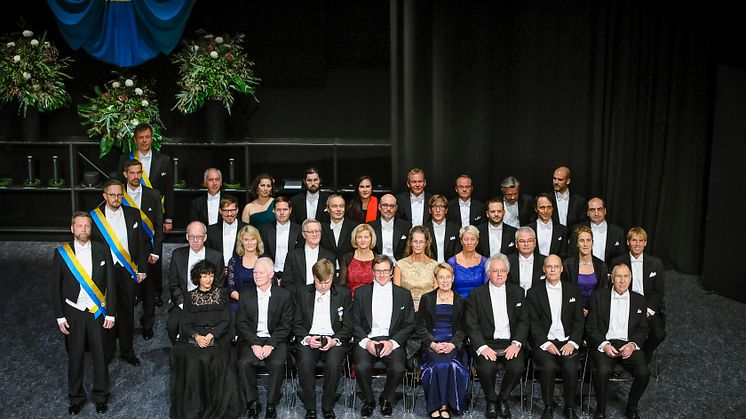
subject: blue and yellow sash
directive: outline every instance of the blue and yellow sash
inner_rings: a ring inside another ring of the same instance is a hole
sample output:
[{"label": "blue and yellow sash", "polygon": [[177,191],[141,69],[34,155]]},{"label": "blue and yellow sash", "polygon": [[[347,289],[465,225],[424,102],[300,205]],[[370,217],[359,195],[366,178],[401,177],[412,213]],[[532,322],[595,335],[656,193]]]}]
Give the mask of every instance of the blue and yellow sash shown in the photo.
[{"label": "blue and yellow sash", "polygon": [[[148,175],[143,165],[142,168],[142,173],[141,184],[146,187],[153,189],[153,187]],[[140,161],[136,154],[134,152],[130,152],[130,159]],[[152,155],[152,150],[151,153]]]},{"label": "blue and yellow sash", "polygon": [[87,294],[95,305],[91,311],[96,319],[101,315],[106,316],[106,309],[105,296],[84,269],[77,258],[70,245],[67,243],[58,247],[57,250],[76,279],[81,287]]},{"label": "blue and yellow sash", "polygon": [[139,207],[137,205],[133,198],[129,195],[125,188],[124,195],[123,204],[132,208],[139,210],[141,218],[143,222],[143,228],[151,240],[151,245],[154,238],[154,225],[152,221],[144,211]]},{"label": "blue and yellow sash", "polygon": [[123,246],[117,237],[112,227],[99,207],[90,212],[90,215],[104,237],[107,243],[119,261],[128,271],[132,275],[135,282],[137,282],[137,265],[131,258],[127,250]]}]

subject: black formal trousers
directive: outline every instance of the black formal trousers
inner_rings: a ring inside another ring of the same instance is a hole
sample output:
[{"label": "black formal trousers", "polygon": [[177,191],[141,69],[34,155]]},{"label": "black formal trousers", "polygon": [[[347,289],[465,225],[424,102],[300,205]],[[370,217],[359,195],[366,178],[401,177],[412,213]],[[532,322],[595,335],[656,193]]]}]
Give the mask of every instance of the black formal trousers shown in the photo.
[{"label": "black formal trousers", "polygon": [[65,343],[68,354],[68,393],[70,402],[82,404],[86,399],[86,395],[83,383],[84,371],[84,357],[86,349],[91,353],[94,372],[92,394],[94,403],[107,402],[109,397],[108,378],[108,367],[106,363],[104,349],[104,330],[103,326],[104,316],[100,316],[96,320],[91,312],[77,310],[66,303],[62,309],[69,326],[69,334],[65,336]]},{"label": "black formal trousers", "polygon": [[[402,381],[406,368],[406,355],[405,348],[401,346],[393,351],[388,356],[381,358],[377,358],[372,355],[366,350],[360,347],[356,342],[354,346],[353,355],[356,364],[355,368],[356,374],[356,382],[361,391],[363,398],[366,402],[370,403],[375,401],[372,390],[372,379],[373,367],[377,361],[382,361],[386,368],[386,380],[381,397],[389,402],[393,405],[396,401],[395,392],[397,385]],[[383,340],[376,337],[375,340]]]},{"label": "black formal trousers", "polygon": [[[649,382],[650,374],[644,353],[640,350],[635,350],[629,358],[624,359],[620,356],[616,358],[610,358],[603,352],[598,351],[597,348],[589,348],[594,368],[593,371],[593,382],[596,395],[597,406],[596,411],[605,412],[608,395],[608,391],[609,377],[613,369],[617,364],[622,365],[624,369],[631,373],[633,379],[628,398],[627,409],[638,410],[638,403],[644,392]],[[609,342],[617,349],[628,342],[613,340]]]},{"label": "black formal trousers", "polygon": [[656,314],[647,318],[649,329],[648,336],[641,349],[645,354],[647,362],[650,363],[653,353],[666,337],[665,324],[665,314],[661,312],[657,312]]},{"label": "black formal trousers", "polygon": [[[260,367],[265,367],[268,373],[267,400],[267,404],[276,404],[279,400],[281,396],[281,388],[285,373],[285,364],[287,356],[287,345],[283,342],[274,347],[269,356],[263,360],[261,360],[255,356],[251,347],[246,340],[242,340],[239,346],[239,353],[238,366],[241,386],[246,402],[250,403],[258,399],[257,377],[257,373]],[[267,345],[269,338],[265,339],[260,339],[260,345]]]},{"label": "black formal trousers", "polygon": [[[542,398],[545,407],[552,406],[553,395],[557,371],[563,379],[563,395],[565,403],[565,407],[576,407],[575,397],[579,375],[580,364],[579,357],[579,350],[575,350],[570,357],[554,355],[536,346],[533,351],[533,357],[536,371],[538,372],[541,389]],[[551,341],[559,351],[567,342],[562,342],[556,340]]]},{"label": "black formal trousers", "polygon": [[[524,355],[525,348],[522,348],[516,357],[509,360],[502,356],[498,356],[496,361],[491,361],[480,355],[475,357],[475,368],[480,379],[480,383],[488,402],[506,401],[515,385],[520,379],[524,370]],[[511,340],[487,340],[486,345],[496,351],[505,349],[511,344]],[[496,378],[499,366],[499,364],[503,364],[505,368],[505,373],[501,383],[499,395],[495,393]]]},{"label": "black formal trousers", "polygon": [[114,263],[114,281],[116,289],[117,313],[114,328],[106,330],[105,335],[105,340],[106,356],[110,359],[114,357],[116,353],[116,341],[119,340],[119,348],[121,356],[127,358],[136,356],[133,347],[134,323],[134,303],[135,281],[130,273],[122,266],[118,263]]},{"label": "black formal trousers", "polygon": [[147,263],[147,276],[145,280],[138,285],[140,296],[143,306],[143,313],[140,319],[140,324],[143,329],[152,329],[155,322],[155,297],[162,295],[162,257],[154,264]]},{"label": "black formal trousers", "polygon": [[333,411],[339,381],[341,376],[342,366],[344,360],[347,352],[347,347],[344,345],[333,347],[326,351],[322,351],[318,349],[314,349],[309,346],[298,344],[296,349],[297,361],[298,377],[303,395],[302,399],[305,410],[316,410],[316,397],[315,386],[316,366],[319,361],[323,361],[323,378],[322,409],[328,411]]}]

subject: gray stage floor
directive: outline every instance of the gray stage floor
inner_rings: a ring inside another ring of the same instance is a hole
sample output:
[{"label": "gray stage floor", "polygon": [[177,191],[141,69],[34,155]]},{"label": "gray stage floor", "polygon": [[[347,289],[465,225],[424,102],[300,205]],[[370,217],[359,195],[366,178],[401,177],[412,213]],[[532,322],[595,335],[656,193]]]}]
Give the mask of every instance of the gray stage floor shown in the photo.
[{"label": "gray stage floor", "polygon": [[[701,288],[697,277],[668,272],[667,281],[668,337],[659,350],[660,380],[652,380],[641,402],[642,418],[746,418],[746,399],[743,395],[743,386],[746,381],[746,305],[714,294],[708,294]],[[23,242],[0,242],[0,283],[3,359],[0,368],[3,384],[0,393],[0,418],[47,418],[67,416],[66,357],[62,335],[57,329],[51,307],[50,286],[47,276],[55,243]],[[166,418],[169,413],[169,380],[168,349],[170,345],[165,333],[166,304],[157,311],[156,338],[146,342],[141,339],[138,328],[135,338],[135,350],[142,362],[142,367],[132,367],[120,360],[116,360],[110,365],[111,397],[106,418]],[[607,414],[612,418],[622,418],[628,385],[613,385]],[[536,400],[532,412],[521,414],[517,395],[511,404],[514,417],[539,417],[543,408],[540,400]],[[279,410],[279,418],[303,418],[304,411],[299,401],[293,410],[284,403]],[[420,395],[415,414],[404,414],[401,402],[396,407],[395,416],[426,417],[423,399]],[[358,411],[352,411],[338,404],[336,411],[339,418],[359,417]],[[484,398],[479,396],[474,412],[466,416],[477,418],[484,416]],[[81,417],[100,417],[89,402],[84,408]],[[561,390],[557,389],[554,396],[559,403]],[[169,252],[167,252],[164,265],[168,266]],[[561,409],[556,409],[556,417],[561,417]]]}]

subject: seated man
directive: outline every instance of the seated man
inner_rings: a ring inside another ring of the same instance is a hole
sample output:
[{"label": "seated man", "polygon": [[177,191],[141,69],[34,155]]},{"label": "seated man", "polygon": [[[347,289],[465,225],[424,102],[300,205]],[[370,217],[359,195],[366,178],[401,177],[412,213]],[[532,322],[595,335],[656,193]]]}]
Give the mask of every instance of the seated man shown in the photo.
[{"label": "seated man", "polygon": [[[468,298],[465,327],[471,342],[472,348],[476,349],[475,367],[487,401],[486,418],[491,419],[497,418],[498,414],[506,419],[512,416],[507,403],[507,399],[515,385],[519,381],[524,369],[524,358],[522,348],[527,338],[529,325],[524,306],[524,291],[518,285],[506,283],[510,266],[507,257],[501,253],[487,260],[485,267],[490,282],[471,291]],[[504,363],[506,371],[501,384],[499,395],[495,394],[495,383],[498,370],[498,363]]]},{"label": "seated man", "polygon": [[265,418],[276,418],[276,404],[281,396],[281,387],[285,372],[284,367],[287,355],[287,342],[293,327],[294,306],[291,293],[284,289],[272,285],[274,267],[270,258],[262,257],[255,262],[253,274],[256,287],[241,291],[236,319],[237,329],[240,337],[238,366],[241,383],[241,389],[247,402],[247,417],[256,418],[261,411],[261,405],[258,400],[257,377],[257,370],[263,360],[269,375],[267,390],[267,407]]},{"label": "seated man", "polygon": [[565,419],[577,419],[575,397],[580,365],[577,355],[583,336],[585,319],[583,314],[579,287],[573,283],[560,281],[563,268],[562,261],[557,255],[550,255],[544,261],[545,282],[529,289],[526,298],[529,310],[531,343],[534,349],[533,354],[536,369],[539,373],[542,397],[544,404],[542,419],[551,419],[553,415],[552,402],[557,368],[561,373],[563,381],[564,415]]},{"label": "seated man", "polygon": [[372,415],[375,404],[372,389],[372,372],[374,363],[379,360],[386,365],[386,382],[381,395],[381,414],[385,417],[391,417],[395,400],[395,390],[398,383],[402,380],[406,366],[405,344],[414,330],[415,322],[413,302],[409,291],[393,284],[391,280],[393,268],[393,262],[385,255],[378,255],[373,259],[374,282],[357,288],[353,308],[355,324],[354,337],[357,344],[353,350],[357,384],[361,390],[364,403],[360,415],[367,418]]},{"label": "seated man", "polygon": [[646,316],[647,305],[644,297],[628,288],[633,277],[627,264],[620,264],[615,266],[612,272],[613,288],[601,288],[593,293],[586,326],[586,333],[593,366],[593,381],[597,403],[594,418],[605,418],[608,395],[608,380],[614,366],[620,364],[632,374],[634,380],[630,389],[625,415],[629,418],[639,419],[638,403],[649,381],[649,372],[644,354],[640,350],[647,337],[648,327]]},{"label": "seated man", "polygon": [[294,330],[297,339],[298,377],[302,391],[302,397],[307,419],[316,419],[315,369],[318,361],[323,359],[323,384],[322,411],[325,419],[335,419],[333,408],[341,370],[354,324],[352,314],[352,302],[349,290],[345,287],[338,287],[333,284],[335,269],[334,264],[329,260],[321,259],[312,266],[314,284],[306,287],[305,291],[295,295],[296,307],[296,320]]}]

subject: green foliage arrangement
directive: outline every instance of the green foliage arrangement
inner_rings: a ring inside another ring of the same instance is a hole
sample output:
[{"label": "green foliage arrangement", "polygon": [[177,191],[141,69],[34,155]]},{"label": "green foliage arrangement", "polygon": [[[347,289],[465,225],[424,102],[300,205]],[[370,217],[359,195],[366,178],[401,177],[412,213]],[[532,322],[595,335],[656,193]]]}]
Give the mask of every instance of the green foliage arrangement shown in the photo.
[{"label": "green foliage arrangement", "polygon": [[59,52],[55,46],[46,40],[46,32],[38,40],[32,31],[24,30],[23,32],[6,35],[2,41],[0,59],[0,100],[5,103],[17,98],[19,105],[19,112],[25,116],[29,107],[41,112],[59,109],[69,102],[70,97],[65,89],[64,80],[72,78],[63,71],[73,62],[69,57],[59,58]]},{"label": "green foliage arrangement", "polygon": [[137,78],[133,76],[121,76],[105,84],[105,90],[95,86],[96,97],[85,97],[88,101],[78,106],[78,114],[83,119],[81,123],[87,129],[87,133],[90,138],[100,138],[100,155],[104,156],[109,153],[114,146],[126,153],[137,149],[134,140],[134,130],[137,125],[143,123],[150,123],[153,128],[153,149],[158,150],[165,139],[162,134],[164,127],[159,115],[158,105],[150,88],[146,85],[138,82]]},{"label": "green foliage arrangement", "polygon": [[196,39],[184,42],[184,47],[172,57],[172,61],[179,66],[180,79],[178,83],[180,91],[176,96],[177,102],[173,109],[177,109],[184,114],[192,113],[204,106],[206,100],[216,100],[222,102],[229,113],[234,99],[234,93],[251,94],[256,101],[255,88],[261,80],[253,76],[253,62],[249,61],[245,54],[241,44],[244,38],[244,34],[238,34],[232,37],[227,35],[215,36],[199,30]]}]

